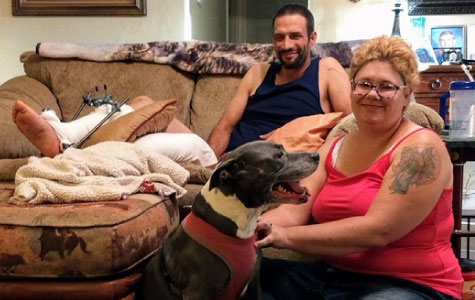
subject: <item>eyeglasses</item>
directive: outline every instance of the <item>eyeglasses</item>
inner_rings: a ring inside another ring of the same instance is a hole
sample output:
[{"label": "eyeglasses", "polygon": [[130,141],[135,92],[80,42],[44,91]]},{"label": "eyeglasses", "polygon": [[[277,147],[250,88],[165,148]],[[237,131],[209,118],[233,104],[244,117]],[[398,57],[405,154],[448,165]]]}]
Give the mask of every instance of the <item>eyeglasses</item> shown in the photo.
[{"label": "eyeglasses", "polygon": [[366,95],[370,93],[370,91],[374,89],[379,96],[384,99],[393,99],[397,93],[399,89],[407,87],[405,86],[399,86],[388,83],[382,83],[377,85],[373,85],[372,83],[365,81],[360,81],[356,82],[352,80],[351,84],[354,94],[359,95]]}]

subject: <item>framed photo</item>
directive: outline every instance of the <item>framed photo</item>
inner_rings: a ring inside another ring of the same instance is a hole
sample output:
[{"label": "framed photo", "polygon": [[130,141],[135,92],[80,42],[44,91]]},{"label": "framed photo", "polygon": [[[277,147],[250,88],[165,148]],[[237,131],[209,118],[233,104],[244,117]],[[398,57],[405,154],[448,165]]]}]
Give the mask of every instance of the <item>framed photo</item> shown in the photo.
[{"label": "framed photo", "polygon": [[439,64],[436,56],[435,53],[430,44],[427,40],[419,40],[417,41],[412,43],[412,47],[416,54],[419,64],[419,70],[421,71],[426,69],[431,65],[437,65]]},{"label": "framed photo", "polygon": [[466,28],[464,24],[459,26],[439,26],[431,28],[431,44],[434,51],[437,57],[439,64],[445,64],[458,63],[464,58],[466,58]]},{"label": "framed photo", "polygon": [[12,15],[15,16],[144,16],[147,14],[146,5],[146,0],[95,0],[91,1],[65,0],[12,0]]},{"label": "framed photo", "polygon": [[475,0],[412,0],[408,0],[408,16],[417,15],[435,15],[458,14],[470,14],[475,13]]}]

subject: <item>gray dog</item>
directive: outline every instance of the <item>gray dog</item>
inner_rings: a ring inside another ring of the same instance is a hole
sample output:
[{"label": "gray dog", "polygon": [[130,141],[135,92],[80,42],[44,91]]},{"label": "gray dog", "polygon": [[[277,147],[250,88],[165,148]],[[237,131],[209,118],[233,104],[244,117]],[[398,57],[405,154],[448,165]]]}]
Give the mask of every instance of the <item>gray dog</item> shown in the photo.
[{"label": "gray dog", "polygon": [[307,190],[299,185],[298,181],[312,174],[318,165],[319,157],[317,153],[287,153],[280,144],[263,141],[257,141],[246,144],[223,156],[210,178],[194,201],[192,211],[166,240],[163,247],[147,264],[143,280],[137,292],[139,299],[198,299],[259,299],[260,295],[258,272],[259,266],[259,255],[254,247],[257,219],[270,203],[301,203],[307,201],[308,195]]}]

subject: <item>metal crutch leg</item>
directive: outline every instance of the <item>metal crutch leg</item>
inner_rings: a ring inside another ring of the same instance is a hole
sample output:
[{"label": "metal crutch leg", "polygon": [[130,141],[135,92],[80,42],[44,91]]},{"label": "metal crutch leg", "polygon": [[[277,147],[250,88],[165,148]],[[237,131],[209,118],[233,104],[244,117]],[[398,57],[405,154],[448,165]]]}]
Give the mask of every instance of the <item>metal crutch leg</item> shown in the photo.
[{"label": "metal crutch leg", "polygon": [[129,98],[127,98],[119,104],[116,103],[112,104],[113,107],[111,111],[95,126],[80,140],[76,143],[69,145],[63,144],[63,149],[70,148],[68,147],[78,148],[95,132],[97,131],[99,127],[103,125],[112,115],[119,111],[122,106],[128,101],[129,101]]}]

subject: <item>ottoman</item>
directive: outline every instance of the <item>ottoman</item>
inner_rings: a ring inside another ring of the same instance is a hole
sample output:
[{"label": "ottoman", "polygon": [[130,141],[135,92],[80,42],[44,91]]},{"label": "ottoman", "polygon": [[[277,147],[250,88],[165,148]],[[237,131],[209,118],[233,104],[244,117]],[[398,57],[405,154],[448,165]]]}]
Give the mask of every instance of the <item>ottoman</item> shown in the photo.
[{"label": "ottoman", "polygon": [[33,299],[37,300],[66,299],[72,300],[77,299],[134,299],[135,284],[140,280],[142,267],[146,260],[158,250],[169,233],[179,225],[179,215],[175,199],[161,197],[154,194],[135,194],[124,200],[65,204],[48,204],[21,206],[8,204],[8,199],[14,192],[14,183],[1,183],[0,188],[0,299]]}]

